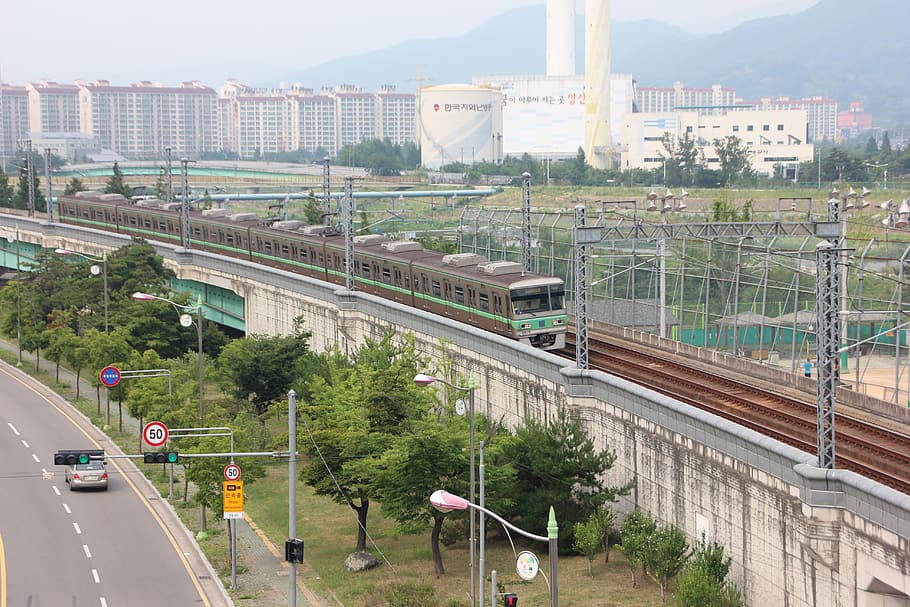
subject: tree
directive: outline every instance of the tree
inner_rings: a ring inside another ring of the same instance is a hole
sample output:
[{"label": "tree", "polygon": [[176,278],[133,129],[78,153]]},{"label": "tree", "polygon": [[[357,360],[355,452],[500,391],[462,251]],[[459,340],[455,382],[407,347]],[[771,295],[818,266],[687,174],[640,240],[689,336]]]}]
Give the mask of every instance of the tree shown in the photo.
[{"label": "tree", "polygon": [[666,602],[666,589],[668,584],[684,567],[689,557],[688,551],[689,547],[684,534],[676,525],[666,525],[658,528],[651,534],[646,542],[642,557],[642,564],[646,572],[660,587],[662,602]]},{"label": "tree", "polygon": [[656,529],[656,524],[649,514],[637,510],[628,514],[620,530],[621,543],[620,550],[625,555],[631,571],[632,587],[637,587],[636,570],[643,565],[646,557],[648,541]]},{"label": "tree", "polygon": [[674,138],[669,132],[665,132],[662,138],[663,152],[658,152],[664,163],[663,169],[667,175],[663,185],[670,186],[692,185],[692,174],[697,164],[699,153],[695,139],[687,132],[681,137]]},{"label": "tree", "polygon": [[115,160],[112,171],[112,176],[107,181],[104,189],[104,193],[111,193],[120,194],[127,198],[129,198],[131,194],[131,189],[124,181],[124,176],[117,162]]},{"label": "tree", "polygon": [[879,152],[884,160],[891,156],[893,152],[888,131],[884,131],[882,137],[881,145],[879,147]]},{"label": "tree", "polygon": [[267,404],[284,396],[296,377],[300,372],[300,362],[309,352],[308,342],[310,333],[298,329],[294,334],[283,336],[252,335],[230,342],[222,349],[218,359],[218,367],[225,381],[223,386],[232,392],[235,397],[251,401],[260,413],[265,411]]},{"label": "tree", "polygon": [[592,563],[598,551],[604,549],[606,554],[608,547],[608,538],[609,528],[613,520],[613,512],[608,508],[602,508],[591,514],[585,522],[576,522],[574,530],[575,538],[573,548],[587,558],[589,575],[593,576]]},{"label": "tree", "polygon": [[546,425],[534,419],[526,419],[516,431],[515,441],[506,446],[506,457],[518,464],[515,488],[510,492],[515,498],[514,508],[505,512],[512,517],[521,516],[523,527],[531,529],[546,529],[550,505],[555,508],[560,534],[560,545],[571,546],[575,523],[585,520],[599,508],[630,492],[634,481],[620,487],[608,487],[603,480],[605,474],[613,465],[616,459],[615,451],[598,452],[593,442],[586,434],[577,420],[571,419],[567,410],[562,407]]},{"label": "tree", "polygon": [[721,139],[715,139],[714,143],[721,167],[722,182],[726,185],[731,186],[738,182],[754,178],[754,172],[750,164],[750,152],[739,138],[733,135],[729,135]]},{"label": "tree", "polygon": [[77,177],[72,177],[65,187],[64,191],[64,195],[73,195],[79,192],[85,191],[87,189],[81,179]]},{"label": "tree", "polygon": [[675,598],[676,607],[740,607],[742,603],[741,596],[737,588],[726,580],[732,559],[724,556],[724,548],[717,542],[707,543],[703,536],[697,544],[689,561],[677,580]]},{"label": "tree", "polygon": [[13,203],[14,191],[9,181],[9,177],[0,168],[0,207],[4,207],[7,208],[12,207]]}]

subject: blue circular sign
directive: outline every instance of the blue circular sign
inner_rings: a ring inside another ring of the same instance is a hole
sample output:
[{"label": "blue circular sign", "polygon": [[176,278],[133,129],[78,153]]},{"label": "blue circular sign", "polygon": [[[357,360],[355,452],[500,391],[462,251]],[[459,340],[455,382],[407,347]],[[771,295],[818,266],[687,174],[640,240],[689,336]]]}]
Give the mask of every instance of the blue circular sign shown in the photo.
[{"label": "blue circular sign", "polygon": [[102,384],[108,387],[114,387],[121,381],[121,372],[117,367],[111,366],[107,366],[100,371],[100,380]]}]

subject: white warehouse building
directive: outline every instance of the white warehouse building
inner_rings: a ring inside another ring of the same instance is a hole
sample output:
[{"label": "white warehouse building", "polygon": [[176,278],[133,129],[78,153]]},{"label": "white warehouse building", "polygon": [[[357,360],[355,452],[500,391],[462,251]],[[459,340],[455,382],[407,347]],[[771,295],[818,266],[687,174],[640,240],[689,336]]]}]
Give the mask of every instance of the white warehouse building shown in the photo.
[{"label": "white warehouse building", "polygon": [[807,113],[805,109],[793,110],[766,110],[732,111],[720,114],[703,114],[696,111],[685,111],[658,113],[626,113],[623,118],[621,169],[626,170],[636,168],[649,170],[662,167],[662,154],[667,155],[661,140],[667,132],[675,139],[682,138],[687,134],[695,139],[701,162],[707,169],[720,169],[720,162],[714,141],[733,135],[739,138],[750,153],[751,167],[761,176],[773,176],[776,166],[782,166],[788,178],[797,179],[798,163],[814,160],[814,146],[807,142]]},{"label": "white warehouse building", "polygon": [[438,169],[444,165],[455,162],[470,164],[477,162],[498,162],[502,160],[503,120],[502,105],[502,93],[496,89],[465,84],[451,84],[447,85],[420,88],[418,105],[418,126],[421,150],[421,161],[423,166],[430,169]]}]

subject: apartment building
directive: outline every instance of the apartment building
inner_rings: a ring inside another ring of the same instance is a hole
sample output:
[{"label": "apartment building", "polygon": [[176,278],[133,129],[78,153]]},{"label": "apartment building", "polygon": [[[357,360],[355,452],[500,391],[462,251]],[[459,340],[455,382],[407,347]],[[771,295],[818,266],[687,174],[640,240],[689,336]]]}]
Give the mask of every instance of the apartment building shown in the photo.
[{"label": "apartment building", "polygon": [[336,139],[336,148],[340,149],[347,145],[355,145],[363,141],[377,138],[377,115],[376,98],[374,94],[365,92],[360,88],[350,85],[341,85],[332,90],[331,95],[336,101],[336,122],[337,126]]},{"label": "apartment building", "polygon": [[29,128],[32,133],[80,133],[79,110],[79,86],[75,84],[61,84],[43,79],[42,81],[25,83],[28,94],[29,110]]},{"label": "apartment building", "polygon": [[394,86],[387,85],[382,87],[376,96],[377,102],[377,138],[399,145],[416,143],[416,98],[414,94],[396,92]]},{"label": "apartment building", "polygon": [[703,114],[697,111],[682,111],[662,113],[626,113],[623,120],[623,150],[621,154],[621,168],[657,169],[661,167],[666,153],[662,142],[665,132],[676,138],[687,136],[694,138],[703,167],[711,169],[720,169],[720,162],[714,142],[731,135],[738,137],[749,151],[751,167],[760,175],[771,176],[780,165],[788,176],[795,178],[799,163],[813,160],[815,147],[807,141],[807,114],[805,109],[788,110],[747,110],[731,111],[721,114]]},{"label": "apartment building", "polygon": [[661,113],[686,110],[691,110],[709,114],[721,114],[736,104],[736,90],[724,87],[717,83],[708,88],[701,88],[685,87],[682,82],[675,82],[672,87],[648,87],[636,86],[634,92],[634,103],[635,111],[643,113]]},{"label": "apartment building", "polygon": [[94,137],[99,146],[132,159],[148,159],[161,158],[169,147],[178,156],[198,157],[204,153],[218,149],[219,139],[218,135],[219,123],[217,96],[214,90],[198,82],[186,82],[177,87],[168,87],[148,82],[141,82],[128,86],[112,86],[107,80],[79,84],[79,103],[81,131]]},{"label": "apartment building", "polygon": [[29,138],[29,114],[28,93],[26,87],[20,86],[7,85],[0,82],[0,167],[5,159],[21,153],[25,148],[24,141]]}]

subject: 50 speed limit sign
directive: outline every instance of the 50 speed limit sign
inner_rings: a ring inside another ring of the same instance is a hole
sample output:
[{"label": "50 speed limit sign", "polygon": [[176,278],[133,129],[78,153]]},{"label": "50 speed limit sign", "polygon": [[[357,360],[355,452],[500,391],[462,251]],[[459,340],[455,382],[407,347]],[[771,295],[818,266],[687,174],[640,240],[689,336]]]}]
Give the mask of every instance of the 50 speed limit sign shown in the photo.
[{"label": "50 speed limit sign", "polygon": [[146,424],[143,430],[143,438],[148,445],[154,447],[160,447],[166,443],[169,435],[167,426],[163,423],[158,421],[154,421]]},{"label": "50 speed limit sign", "polygon": [[231,463],[225,466],[223,473],[224,477],[227,481],[235,481],[240,479],[241,475],[241,471],[240,467],[236,464]]}]

